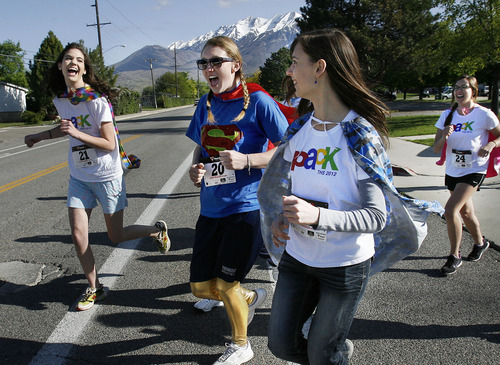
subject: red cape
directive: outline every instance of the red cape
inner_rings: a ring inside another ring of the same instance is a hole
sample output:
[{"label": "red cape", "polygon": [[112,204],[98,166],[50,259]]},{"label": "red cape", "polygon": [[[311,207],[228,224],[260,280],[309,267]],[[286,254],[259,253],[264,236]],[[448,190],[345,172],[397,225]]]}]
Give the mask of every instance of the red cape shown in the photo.
[{"label": "red cape", "polygon": [[[250,94],[254,92],[259,91],[263,92],[269,96],[275,101],[279,108],[286,118],[290,125],[298,116],[296,108],[286,106],[281,103],[277,101],[263,88],[259,85],[254,83],[247,83],[247,89]],[[243,98],[243,89],[241,84],[237,87],[233,91],[221,94],[214,94],[224,100],[230,100],[234,99]],[[271,149],[275,147],[273,143],[269,140],[268,149]]]},{"label": "red cape", "polygon": [[[500,147],[495,147],[491,152],[489,158],[487,171],[486,178],[497,176],[500,172]],[[446,141],[441,152],[440,160],[435,163],[440,166],[444,164],[446,159],[446,152],[447,144]],[[496,138],[490,131],[488,141],[489,142],[496,139]]]}]

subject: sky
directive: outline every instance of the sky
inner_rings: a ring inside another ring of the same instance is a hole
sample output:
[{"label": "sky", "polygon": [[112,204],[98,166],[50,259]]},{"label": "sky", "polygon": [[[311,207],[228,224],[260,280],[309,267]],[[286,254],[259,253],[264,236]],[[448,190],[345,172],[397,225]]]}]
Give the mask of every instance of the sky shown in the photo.
[{"label": "sky", "polygon": [[[110,65],[120,61],[147,45],[158,45],[166,47],[177,41],[187,41],[211,31],[217,30],[220,26],[233,24],[247,17],[260,17],[268,19],[276,15],[282,15],[294,11],[300,13],[300,7],[305,6],[305,0],[97,0],[101,27],[102,46],[106,65]],[[25,65],[34,57],[49,31],[53,31],[64,47],[69,42],[83,40],[86,47],[94,50],[98,44],[97,26],[88,26],[96,23],[95,0],[0,0],[0,43],[9,40],[18,43],[25,52]]]}]

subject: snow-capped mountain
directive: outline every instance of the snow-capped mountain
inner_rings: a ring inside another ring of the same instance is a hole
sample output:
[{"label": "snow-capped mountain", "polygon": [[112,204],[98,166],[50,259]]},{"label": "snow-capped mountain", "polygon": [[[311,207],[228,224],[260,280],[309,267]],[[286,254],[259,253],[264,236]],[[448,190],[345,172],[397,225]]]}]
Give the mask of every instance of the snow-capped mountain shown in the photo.
[{"label": "snow-capped mountain", "polygon": [[291,28],[298,32],[295,19],[301,17],[300,13],[292,12],[284,15],[276,15],[270,19],[248,17],[239,21],[235,25],[222,26],[217,30],[195,38],[186,42],[181,41],[173,43],[173,44],[166,48],[173,51],[175,46],[178,50],[182,49],[200,51],[206,41],[211,38],[217,36],[226,36],[232,38],[237,42],[242,39],[248,36],[252,36],[256,38],[268,32],[273,33],[278,33],[282,31],[286,31]]},{"label": "snow-capped mountain", "polygon": [[166,72],[173,72],[176,57],[177,72],[188,72],[192,78],[197,78],[197,72],[195,60],[199,58],[201,50],[206,41],[212,37],[223,35],[234,39],[241,51],[244,62],[244,73],[248,76],[257,71],[271,54],[283,47],[289,47],[299,31],[295,21],[301,14],[293,12],[283,15],[277,15],[269,19],[248,17],[239,21],[235,24],[222,26],[216,30],[187,41],[181,41],[173,43],[166,48],[157,45],[144,47],[123,60],[115,64],[115,70],[118,74],[117,85],[128,87],[134,90],[140,91],[151,84],[150,63],[144,61],[152,58],[157,59],[153,65],[155,78]]}]

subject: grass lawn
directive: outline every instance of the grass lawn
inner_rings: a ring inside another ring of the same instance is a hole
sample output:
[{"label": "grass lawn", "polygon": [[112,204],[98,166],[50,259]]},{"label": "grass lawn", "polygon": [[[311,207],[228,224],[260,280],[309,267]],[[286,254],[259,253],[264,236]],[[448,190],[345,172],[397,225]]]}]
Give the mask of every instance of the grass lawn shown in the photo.
[{"label": "grass lawn", "polygon": [[400,137],[431,134],[434,135],[436,131],[436,127],[434,126],[438,118],[439,117],[434,115],[428,116],[422,116],[421,115],[417,116],[389,117],[387,121],[389,132],[390,137]]}]

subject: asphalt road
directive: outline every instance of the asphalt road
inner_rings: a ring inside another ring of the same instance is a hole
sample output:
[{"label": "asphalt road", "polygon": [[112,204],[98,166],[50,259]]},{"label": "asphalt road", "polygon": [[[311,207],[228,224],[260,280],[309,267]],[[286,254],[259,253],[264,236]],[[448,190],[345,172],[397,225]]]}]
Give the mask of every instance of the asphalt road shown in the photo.
[{"label": "asphalt road", "polygon": [[[198,191],[189,180],[185,168],[194,145],[183,135],[194,108],[185,108],[123,121],[118,124],[126,151],[138,155],[143,161],[140,169],[127,171],[126,177],[129,205],[125,212],[126,224],[164,219],[169,225],[172,248],[168,255],[160,255],[147,239],[123,244],[116,248],[107,238],[101,212],[96,208],[91,221],[91,240],[102,280],[113,287],[108,298],[90,311],[78,313],[72,309],[76,298],[87,287],[70,240],[65,199],[68,169],[50,170],[67,159],[67,142],[9,156],[22,150],[13,148],[21,143],[27,128],[14,128],[0,133],[0,168],[3,172],[0,178],[0,188],[40,171],[48,173],[0,193],[0,263],[17,262],[44,265],[39,280],[32,286],[7,283],[0,287],[0,364],[212,364],[224,350],[224,343],[230,341],[230,327],[223,307],[208,313],[199,313],[193,307],[194,299],[188,285],[190,257],[196,220],[199,210]],[[444,220],[432,215],[429,220],[429,233],[420,250],[391,268],[374,276],[362,301],[349,335],[356,347],[350,364],[497,364],[500,357],[499,278],[498,272],[499,252],[490,249],[478,263],[465,262],[456,276],[444,278],[439,275],[448,243]],[[249,288],[264,287],[270,294],[249,327],[249,337],[256,356],[249,364],[285,364],[273,357],[267,349],[267,326],[274,284],[265,261],[260,258],[244,284]],[[463,246],[466,252],[473,244],[466,233]]]}]

